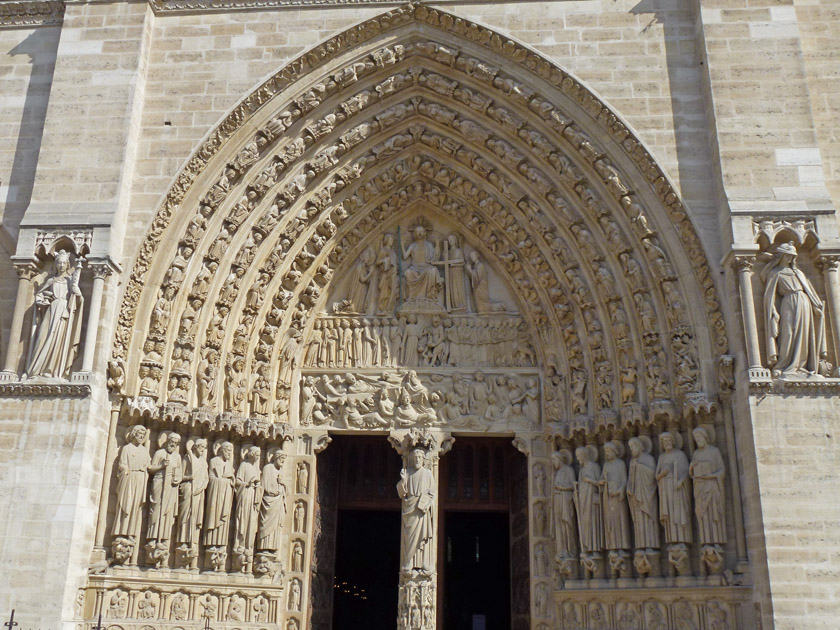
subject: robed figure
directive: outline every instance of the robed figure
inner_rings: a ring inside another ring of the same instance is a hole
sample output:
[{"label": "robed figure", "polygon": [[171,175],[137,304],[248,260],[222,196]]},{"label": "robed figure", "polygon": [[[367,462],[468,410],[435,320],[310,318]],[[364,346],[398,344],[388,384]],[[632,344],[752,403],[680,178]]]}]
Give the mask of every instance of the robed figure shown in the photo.
[{"label": "robed figure", "polygon": [[692,543],[691,516],[691,496],[688,459],[681,449],[681,436],[677,433],[665,432],[660,435],[661,454],[657,463],[656,476],[658,484],[660,508],[660,521],[664,529],[666,543]]},{"label": "robed figure", "polygon": [[555,470],[553,481],[552,502],[553,519],[552,524],[554,530],[555,544],[555,552],[558,559],[577,556],[578,550],[575,530],[576,526],[574,502],[575,472],[571,465],[572,457],[570,451],[566,450],[554,452],[551,457]]},{"label": "robed figure", "polygon": [[276,551],[280,546],[281,529],[286,513],[286,486],[282,483],[283,473],[283,464],[286,456],[279,449],[272,455],[272,462],[263,467],[261,480],[263,493],[259,514],[259,538],[256,546],[257,550]]},{"label": "robed figure", "polygon": [[165,438],[165,444],[155,452],[148,469],[152,476],[149,493],[149,520],[147,532],[147,539],[161,541],[170,539],[177,514],[178,502],[178,492],[182,474],[181,459],[178,450],[180,443],[180,436],[171,431]]},{"label": "robed figure", "polygon": [[627,473],[624,461],[620,459],[623,449],[620,444],[613,442],[607,442],[604,446],[605,459],[601,479],[603,491],[603,504],[605,535],[605,548],[609,550],[625,550],[631,548],[630,540],[629,517],[626,497]]},{"label": "robed figure", "polygon": [[401,470],[397,491],[402,500],[402,527],[401,534],[402,568],[404,572],[418,571],[424,574],[432,574],[435,570],[435,556],[434,541],[435,525],[434,518],[436,485],[432,471],[424,466],[426,453],[422,448],[415,448],[410,455],[411,467]]},{"label": "robed figure", "polygon": [[777,248],[775,257],[762,272],[765,279],[764,305],[768,362],[775,375],[817,374],[819,370],[820,359],[826,348],[824,313],[824,305],[810,282],[795,264],[797,252],[792,243],[784,243]]},{"label": "robed figure", "polygon": [[655,549],[659,547],[660,541],[658,517],[658,504],[656,492],[656,462],[650,453],[651,447],[650,440],[646,435],[642,438],[632,437],[628,442],[631,453],[627,486],[627,494],[633,526],[635,549]]},{"label": "robed figure", "polygon": [[53,266],[53,273],[35,293],[35,309],[32,321],[32,332],[25,375],[30,377],[41,376],[59,378],[68,378],[72,364],[78,353],[81,335],[83,299],[79,287],[79,274],[81,270],[81,259],[77,260],[76,270],[70,270],[70,253],[61,249],[56,255]]},{"label": "robed figure", "polygon": [[600,491],[600,484],[601,470],[595,459],[597,452],[593,445],[576,448],[576,456],[580,465],[579,477],[576,484],[575,495],[581,546],[581,553],[596,554],[600,553],[603,547],[603,527]]},{"label": "robed figure", "polygon": [[704,545],[725,543],[724,492],[724,481],[725,471],[723,459],[718,448],[711,444],[711,437],[706,427],[698,427],[692,432],[697,446],[693,454],[689,470],[694,486],[695,511],[698,521],[698,530],[699,542]]},{"label": "robed figure", "polygon": [[130,538],[136,540],[140,532],[142,516],[142,509],[145,503],[148,478],[148,469],[150,462],[150,456],[145,442],[148,431],[142,425],[134,425],[129,431],[127,437],[128,443],[121,448],[118,457],[116,474],[117,480],[117,507],[112,530],[113,536]]},{"label": "robed figure", "polygon": [[236,474],[235,485],[235,495],[236,501],[235,522],[234,552],[239,558],[244,573],[248,570],[248,566],[252,558],[258,524],[259,509],[262,498],[262,490],[260,482],[260,472],[258,466],[260,452],[259,447],[252,446],[247,448]]},{"label": "robed figure", "polygon": [[378,312],[382,314],[389,314],[393,313],[398,295],[398,264],[396,252],[394,248],[394,235],[389,233],[384,235],[382,246],[379,252],[378,259],[376,263],[379,270],[378,289]]},{"label": "robed figure", "polygon": [[198,438],[187,444],[188,448],[183,460],[182,479],[179,490],[179,521],[177,541],[186,550],[197,550],[204,517],[204,499],[209,480],[206,456],[206,439]]},{"label": "robed figure", "polygon": [[439,254],[439,245],[434,244],[426,239],[426,231],[424,227],[418,226],[413,230],[414,241],[404,248],[402,254],[406,264],[404,276],[408,300],[419,299],[436,299],[438,291],[443,282],[438,269],[433,265]]},{"label": "robed figure", "polygon": [[204,544],[209,547],[227,546],[233,497],[234,472],[233,463],[233,445],[229,442],[224,442],[216,448],[217,455],[211,459],[209,467],[209,477],[206,498],[204,533]]}]

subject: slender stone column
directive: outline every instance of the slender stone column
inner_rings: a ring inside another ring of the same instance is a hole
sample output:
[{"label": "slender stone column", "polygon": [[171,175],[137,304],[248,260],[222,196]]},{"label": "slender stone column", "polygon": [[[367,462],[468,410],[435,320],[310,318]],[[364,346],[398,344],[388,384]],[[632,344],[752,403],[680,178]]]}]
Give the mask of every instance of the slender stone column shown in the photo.
[{"label": "slender stone column", "polygon": [[[434,630],[437,626],[437,564],[439,501],[438,492],[439,472],[439,458],[451,449],[454,439],[446,434],[433,434],[427,430],[412,429],[407,432],[394,433],[388,438],[404,460],[401,478],[397,485],[397,491],[402,501],[402,509],[398,619],[397,630]],[[423,531],[430,532],[429,536],[423,538]]]},{"label": "slender stone column", "polygon": [[7,381],[18,379],[18,370],[20,342],[24,316],[29,300],[32,278],[37,274],[37,269],[33,263],[29,262],[15,265],[19,277],[19,280],[9,339],[7,345],[4,369],[0,375],[0,380]]},{"label": "slender stone column", "polygon": [[748,365],[751,376],[755,371],[762,370],[759,340],[757,328],[752,285],[753,264],[755,260],[753,256],[736,256],[733,263],[733,269],[738,273],[738,283],[745,334]]},{"label": "slender stone column", "polygon": [[101,555],[101,560],[105,560],[106,551],[104,545],[108,507],[113,466],[117,456],[117,447],[116,430],[120,407],[119,403],[114,402],[111,409],[105,458],[99,505],[99,510],[95,535],[95,552],[99,551]]},{"label": "slender stone column", "polygon": [[91,265],[94,275],[90,306],[88,312],[87,325],[81,372],[92,372],[100,316],[102,297],[106,278],[111,274],[112,270],[109,264],[105,263],[95,263]]},{"label": "slender stone column", "polygon": [[840,284],[838,284],[838,274],[840,271],[840,255],[825,255],[820,258],[820,265],[823,271],[824,281],[827,297],[829,313],[829,318],[834,346],[835,357],[835,363],[840,364]]}]

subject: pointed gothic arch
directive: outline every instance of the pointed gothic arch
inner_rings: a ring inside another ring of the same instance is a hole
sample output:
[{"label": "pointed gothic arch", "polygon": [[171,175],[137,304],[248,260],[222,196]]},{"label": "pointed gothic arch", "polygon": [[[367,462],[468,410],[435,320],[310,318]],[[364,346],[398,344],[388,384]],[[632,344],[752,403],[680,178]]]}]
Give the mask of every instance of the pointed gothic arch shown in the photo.
[{"label": "pointed gothic arch", "polygon": [[[302,427],[298,404],[303,361],[315,327],[341,295],[355,261],[388,233],[423,215],[451,228],[482,258],[511,297],[506,316],[518,318],[534,356],[516,375],[539,380],[537,421],[491,430],[514,439],[534,470],[549,471],[551,451],[670,430],[684,431],[715,418],[718,389],[718,359],[729,347],[712,271],[690,217],[662,170],[620,118],[575,78],[534,52],[490,30],[433,8],[407,5],[351,28],[296,59],[245,98],[203,142],[171,186],[142,245],[123,295],[112,356],[126,377],[122,423],[158,423],[244,443],[275,444],[297,439],[294,490],[314,520],[314,492],[309,481],[300,486],[300,465],[308,477],[332,430],[353,431],[351,423]],[[548,496],[533,494],[528,497],[530,550],[545,544]],[[305,626],[304,575],[295,575],[298,599],[281,613],[286,594],[270,593],[274,624],[287,618]],[[549,575],[531,574],[532,619],[548,619]],[[693,554],[693,564],[736,564],[732,548]],[[442,430],[474,431],[475,427],[442,423]],[[307,568],[316,536],[307,531]],[[740,527],[730,514],[727,529]]]}]

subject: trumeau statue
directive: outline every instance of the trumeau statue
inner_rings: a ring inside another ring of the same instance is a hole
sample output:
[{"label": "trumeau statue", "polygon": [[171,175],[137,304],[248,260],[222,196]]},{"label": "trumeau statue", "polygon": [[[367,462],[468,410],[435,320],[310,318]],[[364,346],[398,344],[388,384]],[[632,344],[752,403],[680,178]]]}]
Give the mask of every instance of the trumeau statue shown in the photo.
[{"label": "trumeau statue", "polygon": [[149,495],[149,520],[147,532],[146,556],[148,564],[159,568],[165,565],[169,554],[169,544],[178,508],[178,493],[182,473],[181,458],[179,452],[181,437],[176,432],[162,432],[158,438],[161,446],[155,453],[147,470],[152,474]]},{"label": "trumeau statue", "polygon": [[436,521],[435,517],[436,487],[434,475],[426,466],[426,451],[418,446],[410,452],[410,467],[401,471],[397,491],[402,501],[402,554],[401,566],[403,573],[431,575],[436,569],[434,565],[435,554],[434,545]]},{"label": "trumeau statue", "polygon": [[65,250],[58,250],[53,265],[53,273],[35,293],[35,307],[32,323],[32,334],[24,377],[39,377],[68,378],[72,364],[77,356],[80,342],[83,310],[83,300],[79,286],[79,278],[82,262],[81,258],[77,258],[75,268],[71,268],[70,254]]},{"label": "trumeau statue", "polygon": [[177,539],[178,545],[177,554],[182,560],[178,563],[188,568],[197,569],[200,535],[203,524],[204,514],[205,493],[209,482],[208,465],[206,458],[207,444],[205,438],[191,438],[187,443],[187,452],[183,459],[183,466],[182,479],[179,490],[178,529]]},{"label": "trumeau statue", "polygon": [[818,374],[820,361],[826,349],[824,306],[811,283],[795,263],[797,252],[792,243],[783,243],[776,248],[775,255],[762,271],[761,275],[765,280],[764,305],[767,351],[767,359],[775,377],[802,377]]}]

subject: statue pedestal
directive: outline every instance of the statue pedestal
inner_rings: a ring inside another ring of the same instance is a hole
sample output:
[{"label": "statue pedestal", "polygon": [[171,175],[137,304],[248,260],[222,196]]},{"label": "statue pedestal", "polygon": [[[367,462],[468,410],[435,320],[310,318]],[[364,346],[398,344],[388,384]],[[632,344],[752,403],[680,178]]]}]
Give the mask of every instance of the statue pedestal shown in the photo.
[{"label": "statue pedestal", "polygon": [[20,380],[19,375],[15,372],[11,371],[7,371],[3,370],[5,371],[0,371],[0,382],[16,382]]}]

